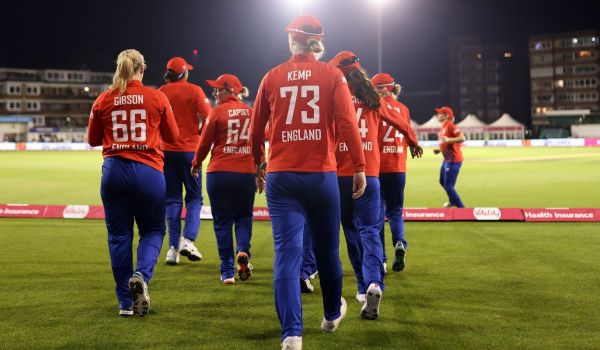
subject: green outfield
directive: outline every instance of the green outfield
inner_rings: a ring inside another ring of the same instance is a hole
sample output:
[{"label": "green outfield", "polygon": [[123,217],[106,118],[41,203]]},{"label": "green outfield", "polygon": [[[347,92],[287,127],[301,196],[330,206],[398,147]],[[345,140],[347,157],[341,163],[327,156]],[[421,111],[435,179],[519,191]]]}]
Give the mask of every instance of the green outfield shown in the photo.
[{"label": "green outfield", "polygon": [[[600,223],[523,223],[457,222],[435,223],[410,222],[405,225],[409,244],[406,271],[387,276],[380,319],[368,322],[359,318],[359,305],[354,299],[356,285],[343,240],[341,250],[344,273],[344,295],[350,304],[347,317],[335,334],[322,334],[319,328],[322,312],[320,289],[316,282],[316,293],[303,296],[305,329],[304,349],[597,349],[600,342],[600,298],[597,291],[600,284]],[[0,264],[0,349],[278,349],[280,329],[274,306],[272,286],[273,242],[269,222],[255,222],[252,248],[255,276],[247,282],[225,287],[219,282],[218,257],[211,221],[203,221],[197,243],[205,259],[195,263],[184,260],[178,267],[164,265],[164,248],[150,290],[153,306],[147,318],[118,318],[104,223],[98,220],[0,219],[0,235],[3,245]],[[586,148],[465,148],[466,158],[457,187],[467,206],[528,207],[600,207],[600,149]],[[100,204],[99,191],[101,160],[100,152],[0,152],[0,203],[59,204]],[[428,149],[424,159],[409,161],[406,207],[438,207],[446,200],[437,180],[441,160]],[[265,206],[264,196],[257,197],[256,206]],[[392,245],[388,234],[388,255]]]},{"label": "green outfield", "polygon": [[[465,160],[456,187],[467,206],[524,207],[600,207],[600,148],[464,148]],[[99,187],[102,158],[99,152],[0,152],[0,203],[51,204],[100,204]],[[444,192],[438,183],[441,158],[432,154],[431,149],[427,149],[424,158],[408,162],[406,197],[406,207],[439,207],[445,201]],[[265,196],[257,196],[256,206],[266,206]],[[205,194],[206,204],[209,198]]]}]

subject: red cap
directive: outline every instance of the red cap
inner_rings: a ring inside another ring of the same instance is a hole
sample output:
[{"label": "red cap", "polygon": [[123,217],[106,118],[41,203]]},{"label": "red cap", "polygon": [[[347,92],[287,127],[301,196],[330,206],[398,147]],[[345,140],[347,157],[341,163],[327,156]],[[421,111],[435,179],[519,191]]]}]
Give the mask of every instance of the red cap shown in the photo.
[{"label": "red cap", "polygon": [[436,113],[445,114],[450,118],[454,118],[454,114],[452,109],[451,108],[447,106],[444,106],[439,108],[435,108]]},{"label": "red cap", "polygon": [[360,66],[358,57],[352,52],[348,51],[340,51],[331,61],[330,59],[329,63],[341,69],[344,74],[347,74],[351,69],[356,68],[358,69]]},{"label": "red cap", "polygon": [[395,82],[394,78],[390,75],[386,73],[379,73],[372,77],[371,81],[374,86],[379,87],[388,87],[388,89],[393,89],[394,85],[395,87]]},{"label": "red cap", "polygon": [[285,27],[285,31],[291,33],[295,40],[305,43],[310,39],[315,39],[320,40],[324,34],[322,25],[320,21],[317,17],[310,15],[302,15],[297,17]]},{"label": "red cap", "polygon": [[237,94],[241,93],[243,91],[243,87],[241,82],[237,76],[230,74],[224,74],[220,76],[215,80],[206,80],[207,85],[214,88],[221,89],[227,89]]},{"label": "red cap", "polygon": [[172,57],[167,63],[167,70],[171,70],[177,74],[183,73],[186,70],[193,70],[193,66],[186,62],[184,58],[180,57]]}]

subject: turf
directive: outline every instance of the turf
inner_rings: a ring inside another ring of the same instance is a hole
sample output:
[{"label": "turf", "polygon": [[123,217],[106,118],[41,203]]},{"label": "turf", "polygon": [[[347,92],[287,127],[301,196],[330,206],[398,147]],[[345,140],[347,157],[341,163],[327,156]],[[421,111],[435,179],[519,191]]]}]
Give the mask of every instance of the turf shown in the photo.
[{"label": "turf", "polygon": [[[500,207],[600,207],[600,148],[464,148],[465,159],[457,184],[457,189],[467,207],[487,206]],[[0,203],[53,204],[100,204],[99,188],[102,158],[98,152],[0,152]],[[424,158],[408,162],[406,197],[405,207],[440,207],[446,200],[445,193],[438,183],[441,158],[432,154],[431,149],[427,149]],[[256,206],[267,206],[264,194],[256,197]],[[209,202],[205,191],[205,203]]]},{"label": "turf", "polygon": [[[600,284],[599,226],[592,224],[458,223],[449,224],[407,223],[410,245],[406,271],[388,276],[379,320],[365,321],[359,318],[359,306],[354,299],[355,283],[345,248],[341,253],[344,270],[344,295],[349,302],[349,312],[336,334],[322,334],[318,329],[322,314],[320,286],[313,295],[303,295],[306,349],[595,349],[600,342],[597,326],[600,322],[598,288]],[[272,242],[269,223],[255,223],[253,242],[254,277],[245,283],[225,287],[219,281],[217,251],[209,220],[202,223],[199,245],[205,259],[196,263],[185,261],[176,267],[164,265],[164,249],[151,285],[152,311],[146,318],[122,318],[118,317],[103,221],[3,219],[0,228],[4,249],[0,257],[0,348],[13,349],[164,349],[187,348],[214,349],[276,349],[279,345],[279,325],[273,305],[272,282]]]},{"label": "turf", "polygon": [[[387,277],[380,320],[362,321],[354,297],[356,286],[343,242],[341,254],[344,270],[344,295],[349,302],[349,314],[336,334],[322,334],[318,329],[322,314],[320,287],[314,295],[304,295],[305,349],[595,349],[599,343],[600,305],[599,224],[453,223],[409,223],[405,226],[410,244],[406,271]],[[198,263],[185,262],[175,267],[164,265],[164,248],[151,287],[153,308],[148,318],[118,318],[103,221],[20,219],[0,219],[0,233],[4,247],[0,256],[0,349],[128,349],[133,348],[278,349],[280,329],[273,303],[272,280],[273,243],[269,223],[254,223],[253,260],[257,272],[249,282],[225,287],[219,281],[217,250],[211,221],[203,221],[198,242],[205,259]],[[467,206],[534,207],[600,207],[600,150],[591,148],[465,148],[466,158],[457,187]],[[101,157],[98,152],[0,152],[0,203],[61,204],[100,204],[99,191]],[[446,199],[437,182],[441,160],[428,150],[425,159],[409,160],[406,207],[438,207]],[[264,196],[257,196],[256,206],[265,206]]]}]

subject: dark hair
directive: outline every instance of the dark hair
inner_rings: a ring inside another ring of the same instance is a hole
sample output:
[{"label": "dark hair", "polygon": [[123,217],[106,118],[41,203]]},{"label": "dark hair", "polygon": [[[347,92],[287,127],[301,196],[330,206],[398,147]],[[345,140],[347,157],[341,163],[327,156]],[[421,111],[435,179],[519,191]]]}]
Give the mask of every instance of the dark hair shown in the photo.
[{"label": "dark hair", "polygon": [[185,71],[179,74],[170,69],[168,69],[163,76],[164,80],[168,82],[170,81],[171,82],[181,80],[185,75]]},{"label": "dark hair", "polygon": [[378,109],[380,106],[380,97],[369,79],[366,72],[361,68],[352,68],[346,75],[347,80],[350,87],[354,92],[357,98],[364,103],[371,109]]}]

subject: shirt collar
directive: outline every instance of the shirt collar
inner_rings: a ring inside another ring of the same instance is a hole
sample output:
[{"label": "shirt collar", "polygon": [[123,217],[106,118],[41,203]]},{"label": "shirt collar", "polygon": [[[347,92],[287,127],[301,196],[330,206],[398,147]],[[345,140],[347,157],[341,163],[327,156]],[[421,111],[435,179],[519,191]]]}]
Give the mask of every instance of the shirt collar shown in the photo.
[{"label": "shirt collar", "polygon": [[301,54],[293,54],[289,61],[292,62],[313,62],[317,61],[316,57],[315,57],[314,53],[305,53]]},{"label": "shirt collar", "polygon": [[143,86],[143,83],[139,80],[132,80],[127,83],[128,88],[129,87],[138,87]]},{"label": "shirt collar", "polygon": [[239,101],[239,100],[235,95],[231,95],[224,98],[225,99],[220,100],[218,104],[220,105],[225,103],[235,101]]}]

